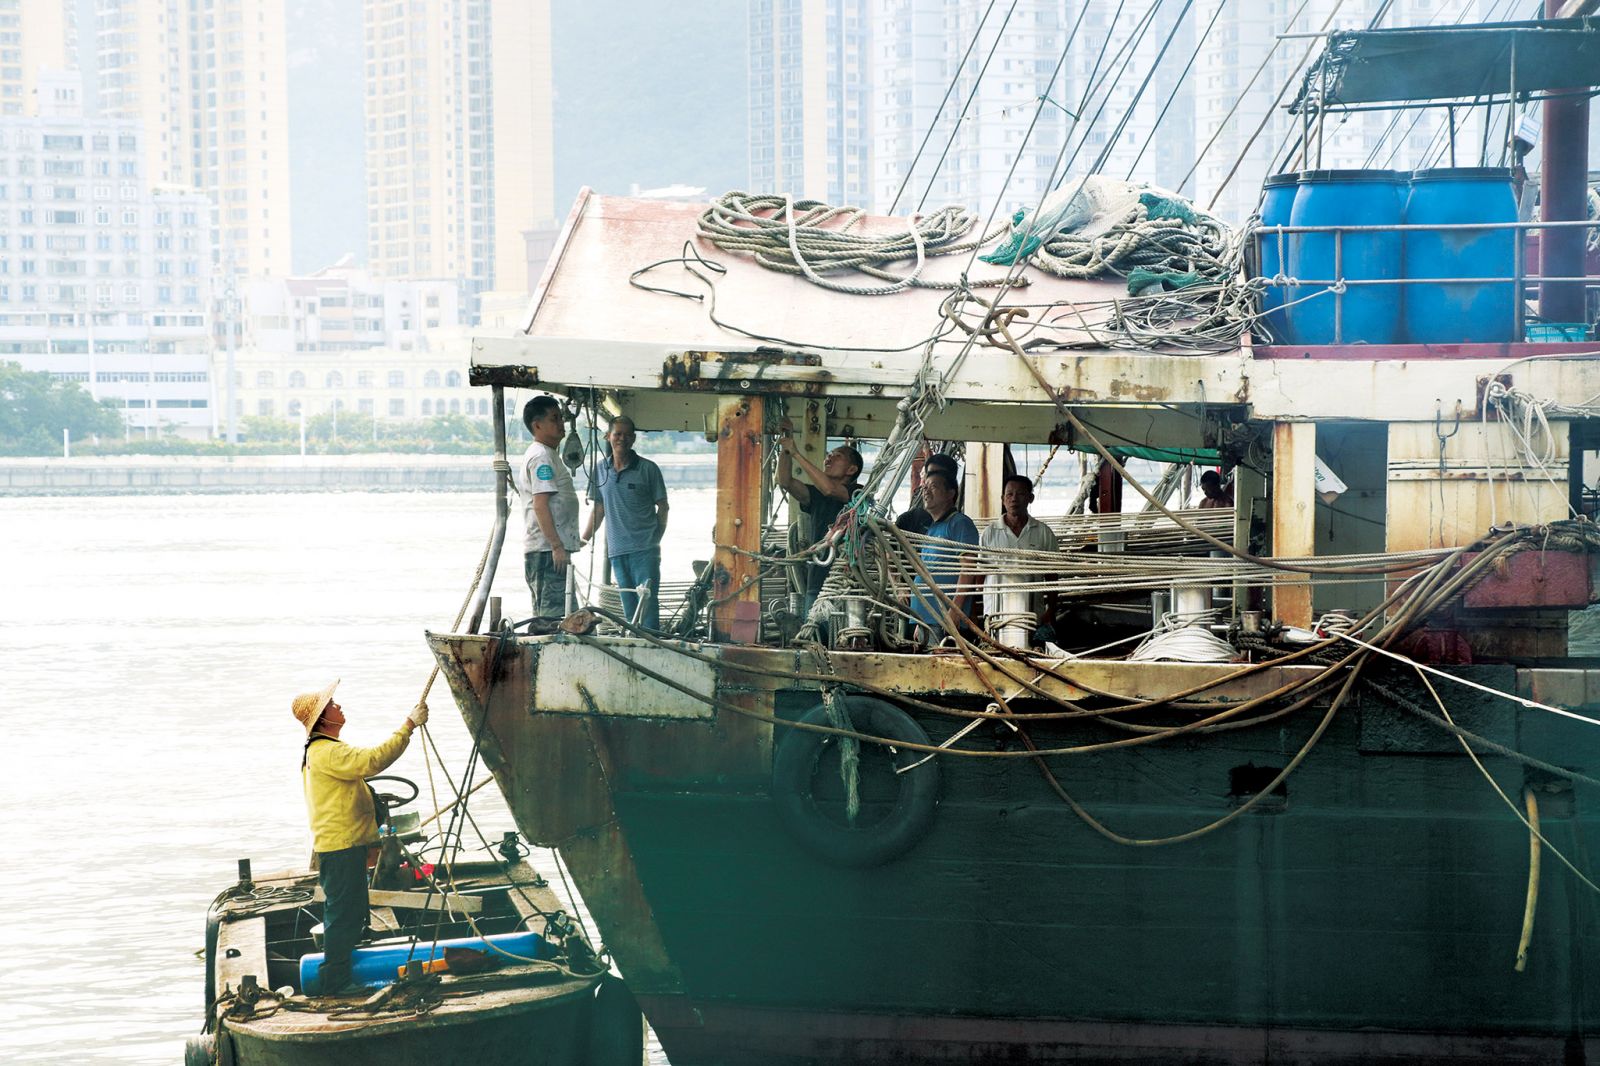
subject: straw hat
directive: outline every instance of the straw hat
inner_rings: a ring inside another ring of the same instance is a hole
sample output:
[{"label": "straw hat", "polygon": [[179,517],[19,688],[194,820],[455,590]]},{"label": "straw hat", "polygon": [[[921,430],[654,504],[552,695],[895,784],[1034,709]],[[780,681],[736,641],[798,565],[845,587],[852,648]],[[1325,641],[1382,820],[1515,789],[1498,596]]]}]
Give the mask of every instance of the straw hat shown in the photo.
[{"label": "straw hat", "polygon": [[303,726],[308,736],[331,700],[332,695],[339,682],[336,678],[334,682],[319,692],[298,694],[292,701],[292,714]]}]

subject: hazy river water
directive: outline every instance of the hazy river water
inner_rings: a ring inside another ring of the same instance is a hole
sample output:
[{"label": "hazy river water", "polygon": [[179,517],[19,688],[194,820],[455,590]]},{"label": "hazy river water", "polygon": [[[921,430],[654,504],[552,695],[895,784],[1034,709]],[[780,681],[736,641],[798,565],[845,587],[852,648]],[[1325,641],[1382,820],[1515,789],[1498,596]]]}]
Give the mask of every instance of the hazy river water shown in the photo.
[{"label": "hazy river water", "polygon": [[[309,848],[298,771],[302,737],[288,710],[291,696],[338,679],[352,741],[371,744],[390,733],[415,701],[431,667],[422,631],[447,628],[459,608],[492,522],[492,503],[479,494],[351,494],[0,499],[0,649],[5,853],[12,865],[0,879],[6,945],[0,956],[0,1062],[180,1063],[184,1038],[198,1027],[203,1006],[203,920],[207,903],[236,876],[235,859],[249,856],[258,872],[303,865]],[[710,542],[712,490],[676,490],[664,559],[666,579],[688,579],[690,559],[705,556]],[[465,764],[471,741],[441,681],[431,697],[433,732],[455,774]],[[528,611],[515,525],[495,585],[517,618]],[[473,812],[491,840],[513,825],[492,785],[473,797]],[[427,787],[420,744],[413,743],[394,771]]]}]

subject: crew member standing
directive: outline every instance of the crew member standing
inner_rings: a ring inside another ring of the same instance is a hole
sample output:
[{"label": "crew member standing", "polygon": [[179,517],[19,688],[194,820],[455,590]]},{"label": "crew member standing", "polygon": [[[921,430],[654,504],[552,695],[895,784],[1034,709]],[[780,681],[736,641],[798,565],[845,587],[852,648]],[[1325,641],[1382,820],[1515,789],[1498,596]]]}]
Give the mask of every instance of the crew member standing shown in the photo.
[{"label": "crew member standing", "polygon": [[532,594],[534,619],[548,632],[566,615],[566,579],[571,553],[579,549],[578,502],[571,476],[557,454],[565,425],[559,402],[549,395],[532,398],[524,407],[522,419],[533,439],[514,475],[514,484],[523,502],[525,526],[524,548],[525,578]]},{"label": "crew member standing", "polygon": [[[957,488],[953,478],[943,470],[933,470],[924,475],[922,488],[924,501],[932,520],[925,535],[931,540],[922,545],[918,555],[934,581],[954,605],[957,625],[965,614],[969,600],[981,581],[981,576],[972,565],[971,553],[965,546],[977,547],[981,538],[973,521],[956,507]],[[924,584],[920,574],[915,578],[912,611],[927,631],[930,643],[937,644],[943,637],[945,610],[943,603]]]},{"label": "crew member standing", "polygon": [[[669,510],[667,494],[658,465],[634,452],[637,428],[630,417],[619,415],[611,419],[606,438],[611,450],[611,461],[600,464],[596,475],[600,497],[592,510],[581,542],[586,545],[592,540],[598,527],[609,518],[605,546],[626,618],[653,632],[659,630],[660,543],[666,528]],[[648,586],[648,600],[640,614],[637,587]]]},{"label": "crew member standing", "polygon": [[307,732],[302,764],[303,788],[318,866],[319,882],[324,894],[324,960],[319,982],[324,994],[340,994],[351,984],[351,955],[368,922],[367,855],[379,838],[371,792],[364,779],[390,767],[406,749],[412,732],[428,720],[428,706],[419,702],[392,735],[374,748],[356,748],[341,741],[338,736],[346,720],[341,707],[331,698],[338,681],[319,692],[295,696],[291,711]]},{"label": "crew member standing", "polygon": [[[1034,499],[1033,482],[1025,476],[1013,473],[1004,479],[1002,491],[1002,516],[993,520],[982,532],[979,543],[983,548],[1050,553],[1059,551],[1058,539],[1049,527],[1030,515],[1029,508]],[[989,561],[990,572],[985,576],[984,613],[992,631],[996,628],[995,620],[1002,610],[1002,594],[1007,584],[1036,582],[1049,579],[1052,575],[1046,573],[1006,572],[1006,557],[994,556]],[[1037,625],[1046,621],[1049,597],[1041,591],[1031,589],[1027,594],[1027,610],[1033,613]]]},{"label": "crew member standing", "polygon": [[[858,478],[865,466],[860,452],[849,444],[842,444],[828,453],[821,468],[812,462],[794,445],[791,422],[787,418],[782,421],[778,438],[780,453],[775,479],[776,484],[790,495],[809,519],[812,544],[821,540],[831,527],[840,512],[859,488]],[[807,610],[820,591],[827,575],[827,567],[812,565],[808,562],[805,569],[807,577]],[[797,460],[811,481],[809,485],[794,476],[793,464]]]}]

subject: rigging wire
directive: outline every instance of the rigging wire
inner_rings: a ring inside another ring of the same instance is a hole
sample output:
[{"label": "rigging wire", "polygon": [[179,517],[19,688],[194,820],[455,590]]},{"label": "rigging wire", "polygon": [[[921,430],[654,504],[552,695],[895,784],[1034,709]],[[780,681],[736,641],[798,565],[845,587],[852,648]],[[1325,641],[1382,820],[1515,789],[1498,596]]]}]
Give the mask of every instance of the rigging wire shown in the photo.
[{"label": "rigging wire", "polygon": [[[1193,4],[1195,0],[1184,0],[1183,8],[1179,12],[1151,64],[1149,70],[1137,89],[1114,130],[1107,138],[1101,153],[1094,164],[1093,171],[1098,174],[1103,170],[1111,154],[1116,147],[1154,78]],[[1144,34],[1154,23],[1154,15],[1165,0],[1157,0],[1151,9],[1151,19],[1140,34],[1141,42]],[[1129,64],[1138,51],[1136,47],[1129,52]],[[1153,132],[1146,141],[1146,145],[1153,137]]]},{"label": "rigging wire", "polygon": [[[948,156],[951,148],[962,127],[962,123],[982,84],[984,77],[1004,35],[1017,5],[1017,0],[1013,0],[997,32],[960,113],[953,123],[940,155],[929,175],[927,184],[917,204],[916,213],[921,213],[931,193],[938,174]],[[975,32],[974,41],[978,38]]]},{"label": "rigging wire", "polygon": [[[1215,131],[1199,153],[1188,171],[1179,183],[1180,188],[1187,184],[1190,179],[1194,177],[1205,157],[1218,140],[1254,85],[1271,61],[1277,50],[1280,40],[1275,38],[1273,43],[1228,112],[1218,123]],[[1310,0],[1301,0],[1300,5],[1288,23],[1292,24],[1299,19],[1309,5]]]},{"label": "rigging wire", "polygon": [[[1261,121],[1246,141],[1234,163],[1214,192],[1207,206],[1208,211],[1213,209],[1224,191],[1237,173],[1260,134],[1272,119],[1279,105],[1307,62],[1318,49],[1318,40],[1313,40],[1280,89],[1277,95],[1266,110]],[[1323,24],[1320,32],[1325,34],[1346,0],[1337,0]],[[1322,113],[1319,112],[1317,121],[1322,122]]]},{"label": "rigging wire", "polygon": [[[1229,0],[1218,0],[1217,5],[1183,69],[1178,76],[1151,130],[1129,168],[1124,180],[1132,180],[1135,172],[1146,151],[1156,141],[1156,135],[1183,86],[1190,72],[1206,44],[1220,16],[1226,8]],[[1182,185],[1175,191],[1182,192]]]},{"label": "rigging wire", "polygon": [[[886,213],[891,216],[895,214],[901,197],[904,193],[945,108],[993,10],[997,0],[990,0],[963,54],[955,66],[949,83],[898,188]],[[1017,0],[1012,0],[1011,11],[1015,10]],[[1007,20],[1011,17],[1008,11]]]}]

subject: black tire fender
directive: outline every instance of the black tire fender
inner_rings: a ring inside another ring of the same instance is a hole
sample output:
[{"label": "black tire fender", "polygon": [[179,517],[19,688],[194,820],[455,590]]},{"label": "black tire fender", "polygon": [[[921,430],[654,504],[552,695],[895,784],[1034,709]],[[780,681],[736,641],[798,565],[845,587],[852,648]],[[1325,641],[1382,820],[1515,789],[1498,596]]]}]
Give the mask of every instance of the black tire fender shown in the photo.
[{"label": "black tire fender", "polygon": [[587,1006],[584,1066],[638,1066],[643,1056],[644,1042],[644,1018],[636,1001],[622,980],[608,973],[596,988],[593,999]]},{"label": "black tire fender", "polygon": [[[830,864],[849,867],[881,866],[902,856],[921,840],[931,826],[940,794],[940,766],[937,757],[897,777],[900,785],[894,808],[881,822],[858,828],[842,825],[825,816],[816,807],[812,784],[819,759],[828,744],[837,742],[837,737],[804,729],[789,729],[774,749],[771,791],[781,822],[803,847]],[[855,695],[844,700],[854,731],[908,744],[930,745],[928,733],[903,710],[879,698]],[[819,704],[800,717],[799,722],[825,726],[831,724],[826,706]],[[922,758],[924,753],[900,750],[895,761],[901,766]]]}]

